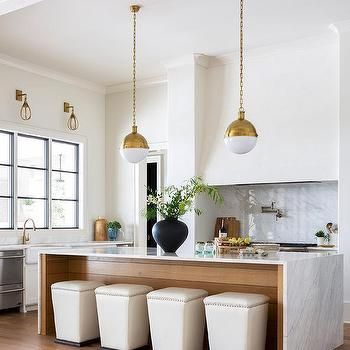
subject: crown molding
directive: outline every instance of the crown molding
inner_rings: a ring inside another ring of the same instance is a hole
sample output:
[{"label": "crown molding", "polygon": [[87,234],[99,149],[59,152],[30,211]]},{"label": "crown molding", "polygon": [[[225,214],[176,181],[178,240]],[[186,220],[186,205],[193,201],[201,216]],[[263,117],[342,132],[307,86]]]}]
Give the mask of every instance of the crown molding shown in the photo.
[{"label": "crown molding", "polygon": [[72,85],[77,87],[93,91],[104,95],[107,89],[103,86],[93,82],[79,78],[47,68],[34,64],[0,53],[0,64],[25,71],[31,73],[47,78]]},{"label": "crown molding", "polygon": [[[167,84],[168,80],[166,75],[161,75],[163,76],[154,77],[137,81],[136,84],[137,88],[146,88],[148,87],[160,85]],[[110,94],[132,90],[133,86],[131,82],[126,82],[128,83],[124,83],[112,85],[107,87],[106,90],[106,94]]]},{"label": "crown molding", "polygon": [[[324,46],[326,44],[332,44],[336,45],[333,33],[327,32],[325,34],[321,35],[306,37],[299,39],[283,43],[247,49],[246,48],[245,53],[246,59],[253,59],[258,57],[270,55],[289,54],[292,49],[294,54],[304,54],[306,49],[311,48],[315,48]],[[239,60],[239,51],[235,49],[235,51],[215,56],[211,56],[209,60],[209,68],[213,68],[218,66],[229,65]]]},{"label": "crown molding", "polygon": [[330,24],[328,28],[337,34],[341,33],[348,32],[350,31],[350,20],[344,20],[346,21],[342,21]]},{"label": "crown molding", "polygon": [[210,56],[205,55],[203,54],[195,53],[193,54],[185,55],[162,63],[166,68],[167,70],[180,66],[188,65],[192,65],[196,64],[204,68],[209,68]]},{"label": "crown molding", "polygon": [[0,16],[8,13],[13,12],[32,5],[42,1],[44,0],[0,0]]},{"label": "crown molding", "polygon": [[219,66],[227,65],[232,64],[236,61],[238,53],[238,51],[235,51],[231,52],[216,56],[211,56],[209,60],[209,66],[207,67],[211,68]]}]

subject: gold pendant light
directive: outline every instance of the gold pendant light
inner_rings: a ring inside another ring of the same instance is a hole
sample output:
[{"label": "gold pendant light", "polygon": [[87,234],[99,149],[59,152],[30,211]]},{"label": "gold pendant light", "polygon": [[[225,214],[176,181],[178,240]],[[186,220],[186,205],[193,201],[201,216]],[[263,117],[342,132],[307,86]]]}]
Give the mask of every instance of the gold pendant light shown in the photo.
[{"label": "gold pendant light", "polygon": [[149,151],[149,147],[146,139],[142,135],[137,132],[136,117],[136,15],[139,10],[141,6],[137,5],[131,5],[130,9],[133,15],[133,70],[132,74],[133,86],[132,101],[133,99],[132,112],[132,132],[125,137],[122,143],[120,150],[121,154],[128,162],[133,163],[137,163],[145,159]]},{"label": "gold pendant light", "polygon": [[243,105],[243,0],[240,0],[240,105],[238,113],[238,119],[234,121],[230,124],[226,130],[224,138],[225,144],[230,151],[237,154],[244,154],[249,152],[255,147],[257,140],[258,136],[254,125],[245,118],[245,111]]}]

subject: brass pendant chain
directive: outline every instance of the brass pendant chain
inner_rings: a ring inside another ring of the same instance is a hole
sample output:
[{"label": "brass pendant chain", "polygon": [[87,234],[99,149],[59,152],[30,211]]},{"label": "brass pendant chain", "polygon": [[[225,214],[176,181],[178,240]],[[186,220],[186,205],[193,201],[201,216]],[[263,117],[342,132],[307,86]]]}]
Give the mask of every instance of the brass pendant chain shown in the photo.
[{"label": "brass pendant chain", "polygon": [[244,112],[243,101],[243,0],[240,0],[240,105],[239,110],[240,112]]},{"label": "brass pendant chain", "polygon": [[136,11],[133,11],[133,69],[132,73],[133,77],[133,91],[132,98],[133,102],[132,111],[132,123],[134,128],[136,125]]}]

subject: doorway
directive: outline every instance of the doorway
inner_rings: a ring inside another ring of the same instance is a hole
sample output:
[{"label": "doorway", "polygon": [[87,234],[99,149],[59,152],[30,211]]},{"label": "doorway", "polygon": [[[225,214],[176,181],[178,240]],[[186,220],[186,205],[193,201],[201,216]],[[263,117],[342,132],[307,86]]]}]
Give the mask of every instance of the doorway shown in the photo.
[{"label": "doorway", "polygon": [[[152,192],[161,190],[163,185],[162,183],[163,169],[163,154],[150,155],[152,156],[147,157],[147,177],[146,181],[147,187],[147,196],[152,190]],[[155,223],[161,218],[158,217],[154,219],[147,219],[147,248],[153,248],[158,247],[152,235],[152,228]]]},{"label": "doorway", "polygon": [[[157,182],[157,166],[158,166],[157,162],[149,162],[151,163],[147,163],[147,196],[152,192],[157,191],[158,187]],[[152,235],[152,228],[153,226],[157,221],[156,217],[155,219],[147,219],[147,247],[156,247],[157,245]],[[151,205],[147,205],[148,209]]]}]

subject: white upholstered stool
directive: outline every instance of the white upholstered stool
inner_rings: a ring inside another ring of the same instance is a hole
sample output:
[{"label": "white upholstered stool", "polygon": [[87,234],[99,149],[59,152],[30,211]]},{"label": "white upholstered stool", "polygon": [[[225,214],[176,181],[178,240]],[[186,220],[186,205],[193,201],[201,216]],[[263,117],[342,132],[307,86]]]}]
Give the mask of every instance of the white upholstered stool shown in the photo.
[{"label": "white upholstered stool", "polygon": [[67,281],[63,282],[54,283],[51,287],[56,334],[56,342],[72,344],[73,345],[82,345],[99,337],[96,303],[94,289],[104,284],[98,282],[88,281]]},{"label": "white upholstered stool", "polygon": [[264,350],[265,348],[268,307],[269,298],[267,296],[258,294],[247,294],[229,292],[211,296],[204,299],[210,349],[213,350]]},{"label": "white upholstered stool", "polygon": [[148,307],[153,350],[202,350],[203,346],[203,341],[205,321],[203,298],[209,294],[204,290],[198,289],[176,288],[166,288],[150,292],[147,296]]},{"label": "white upholstered stool", "polygon": [[96,296],[99,323],[101,343],[102,348],[124,350],[129,350],[138,348],[148,344],[149,336],[149,326],[146,296],[148,292],[153,291],[151,287],[142,285],[122,284],[115,284],[97,288],[95,292]]}]

